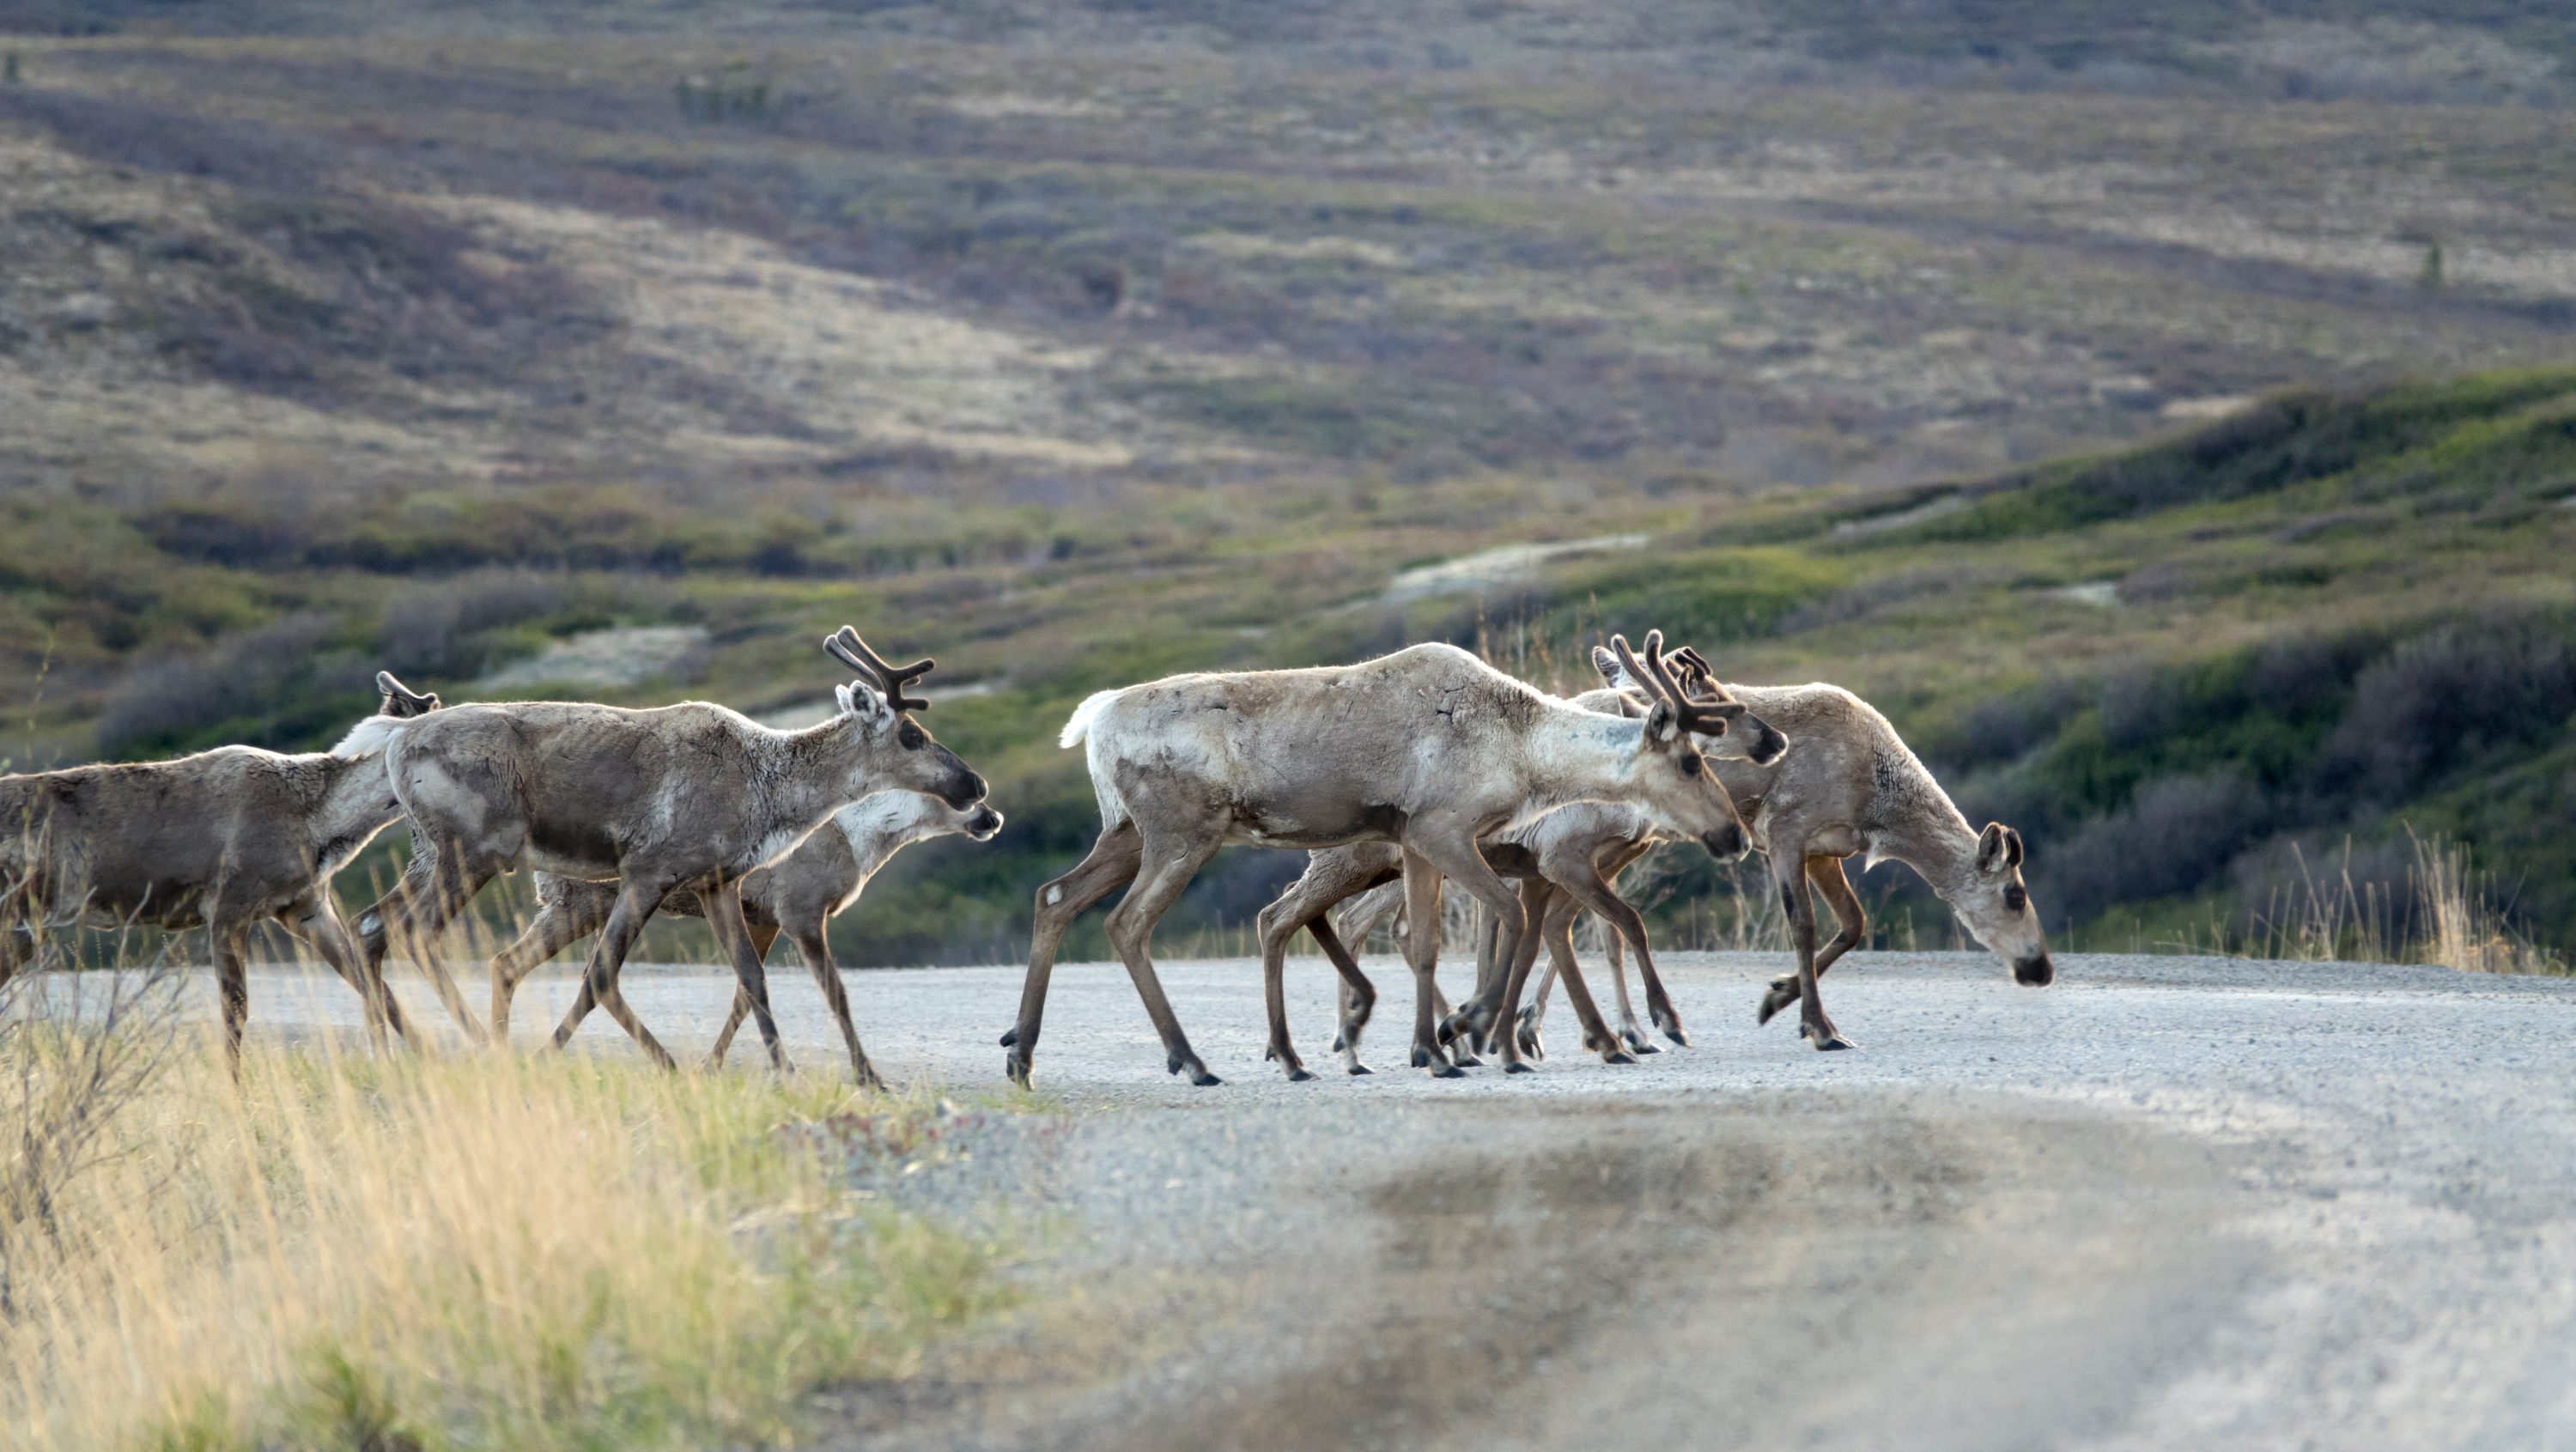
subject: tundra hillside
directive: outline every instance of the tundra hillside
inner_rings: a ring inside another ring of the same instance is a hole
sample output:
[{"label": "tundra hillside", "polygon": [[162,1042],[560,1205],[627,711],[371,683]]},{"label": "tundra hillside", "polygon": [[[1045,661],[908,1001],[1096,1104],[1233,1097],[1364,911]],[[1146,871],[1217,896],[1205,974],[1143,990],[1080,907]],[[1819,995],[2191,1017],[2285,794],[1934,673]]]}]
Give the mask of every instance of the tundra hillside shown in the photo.
[{"label": "tundra hillside", "polygon": [[[1578,641],[1660,626],[1741,682],[1835,679],[1884,709],[1972,813],[2021,827],[2049,928],[2104,947],[2246,932],[2313,879],[2403,892],[2407,829],[2464,840],[2531,931],[2576,942],[2576,622],[2576,264],[2569,27],[2547,7],[2166,6],[2138,21],[2067,3],[2012,25],[1938,7],[1741,7],[1682,35],[1625,6],[1430,6],[1396,32],[1371,6],[608,6],[0,3],[0,688],[13,767],[156,756],[232,741],[315,749],[367,708],[377,666],[462,702],[568,694],[631,705],[709,696],[783,724],[821,720],[831,684],[807,642],[844,621],[943,658],[938,734],[986,771],[1009,824],[988,848],[906,853],[834,932],[845,962],[992,960],[1025,943],[1031,889],[1085,850],[1097,812],[1054,727],[1087,692],[1198,666],[1307,665],[1448,638],[1567,688],[1586,683]],[[1299,862],[1238,849],[1201,874],[1166,929],[1243,925]],[[1682,940],[1730,931],[1720,869],[1674,853],[1638,896]],[[1945,914],[1880,873],[1857,882],[1882,933],[1944,942]],[[390,841],[352,870],[390,882]]]}]

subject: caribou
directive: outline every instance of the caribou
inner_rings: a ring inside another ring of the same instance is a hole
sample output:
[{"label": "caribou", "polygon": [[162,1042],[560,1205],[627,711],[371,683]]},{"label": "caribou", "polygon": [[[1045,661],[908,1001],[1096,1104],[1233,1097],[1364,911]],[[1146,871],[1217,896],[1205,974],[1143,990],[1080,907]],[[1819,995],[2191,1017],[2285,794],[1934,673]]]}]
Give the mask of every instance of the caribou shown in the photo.
[{"label": "caribou", "polygon": [[94,765],[0,778],[0,981],[13,977],[41,945],[42,930],[87,922],[207,930],[215,963],[225,1048],[236,1073],[249,1008],[245,958],[251,928],[270,920],[313,949],[362,996],[370,1035],[381,1048],[387,1028],[402,1031],[400,1015],[370,960],[352,945],[329,890],[331,877],[402,813],[386,772],[385,751],[402,730],[441,709],[437,695],[413,693],[389,673],[379,673],[380,711],[360,722],[327,753],[287,754],[237,744],[161,762]]},{"label": "caribou", "polygon": [[[844,1035],[856,1081],[864,1087],[884,1087],[861,1045],[828,941],[828,921],[854,904],[874,875],[904,846],[952,835],[988,842],[1003,826],[1003,814],[981,801],[961,809],[936,796],[889,790],[841,808],[827,825],[774,865],[753,871],[742,880],[741,899],[753,955],[763,960],[782,931],[795,943]],[[617,899],[616,885],[538,872],[534,881],[539,910],[522,935],[490,960],[492,1035],[506,1043],[512,998],[520,981],[539,964],[607,923]],[[719,1065],[752,1004],[749,993],[737,987],[731,1012],[709,1056],[709,1067]],[[659,910],[702,919],[708,915],[706,896],[696,887],[682,887],[665,896]]]},{"label": "caribou", "polygon": [[[1553,962],[1565,961],[1555,948],[1562,925],[1545,915],[1566,895],[1600,913],[1638,946],[1642,961],[1650,964],[1642,919],[1608,884],[1635,854],[1678,833],[1648,808],[1601,802],[1569,804],[1487,838],[1481,848],[1489,867],[1520,884],[1523,916],[1534,931],[1522,939],[1525,959],[1545,939]],[[1402,897],[1402,851],[1392,843],[1360,842],[1312,852],[1305,873],[1256,918],[1266,975],[1281,972],[1288,943],[1300,928],[1308,930],[1341,977],[1341,1023],[1333,1046],[1351,1075],[1370,1072],[1358,1059],[1359,1038],[1376,996],[1340,936],[1360,938]],[[1712,761],[1745,758],[1765,764],[1779,759],[1790,740],[1709,683],[1699,681],[1688,694],[1698,707],[1732,713],[1728,732],[1699,740],[1703,755]],[[1633,1053],[1654,1051],[1628,1013],[1623,1034],[1614,1038],[1603,1023],[1578,971],[1567,976],[1568,996],[1586,1030],[1586,1045],[1612,1064],[1634,1063]],[[1576,707],[1611,714],[1644,715],[1652,698],[1605,688],[1571,698]],[[1649,968],[1650,995],[1660,1024],[1681,1043],[1688,1040]],[[1478,978],[1480,986],[1493,981],[1498,936],[1490,923]],[[1360,895],[1338,932],[1327,915],[1336,904]],[[1629,854],[1608,865],[1602,860],[1614,844]],[[1273,1023],[1273,1055],[1285,1026]]]},{"label": "caribou", "polygon": [[[910,717],[929,703],[904,694],[935,662],[891,667],[845,625],[823,647],[864,679],[836,688],[837,713],[823,724],[799,731],[775,731],[723,706],[698,702],[642,710],[585,703],[520,703],[449,708],[394,731],[386,756],[393,787],[412,826],[414,851],[400,884],[360,922],[370,972],[397,938],[425,967],[436,964],[436,935],[494,874],[524,865],[563,877],[617,883],[615,898],[586,963],[586,999],[605,1009],[651,1059],[668,1070],[676,1063],[622,998],[617,976],[639,931],[672,889],[695,883],[707,920],[731,959],[773,1064],[785,1064],[740,900],[744,876],[787,855],[844,806],[883,791],[930,793],[963,810],[985,796],[986,782]],[[581,1004],[555,1029],[554,1046],[567,1044],[587,1005]],[[449,1005],[469,1037],[485,1036],[460,999]]]},{"label": "caribou", "polygon": [[[1641,719],[1593,713],[1543,693],[1450,644],[1424,644],[1351,666],[1180,676],[1094,694],[1078,706],[1058,739],[1065,748],[1084,746],[1103,831],[1082,863],[1037,891],[1031,957],[1017,1024],[1004,1039],[1009,1077],[1029,1082],[1050,975],[1065,931],[1077,915],[1124,885],[1135,884],[1109,916],[1108,932],[1166,1049],[1166,1069],[1203,1086],[1219,1082],[1190,1047],[1149,960],[1152,929],[1200,869],[1225,844],[1315,849],[1360,841],[1398,842],[1436,895],[1440,876],[1454,878],[1492,912],[1515,951],[1522,927],[1517,894],[1485,862],[1478,839],[1575,801],[1646,804],[1722,858],[1742,853],[1746,834],[1692,739],[1726,729],[1718,712],[1663,698]],[[1440,1078],[1459,1074],[1435,1036],[1432,1014],[1438,919],[1416,914],[1406,949],[1417,987],[1413,1063]],[[1287,1043],[1273,1041],[1290,1079],[1311,1078]],[[1273,1022],[1285,1015],[1279,979],[1265,976]]]},{"label": "caribou", "polygon": [[[1864,869],[1886,859],[1904,863],[1919,873],[1977,941],[2002,959],[2016,983],[2041,988],[2054,981],[2054,963],[2022,877],[2026,849],[2018,831],[1997,822],[1975,830],[1882,714],[1840,686],[1815,683],[1785,687],[1723,686],[1724,690],[1799,740],[1801,749],[1779,762],[1725,761],[1717,768],[1752,831],[1754,846],[1766,855],[1786,916],[1796,967],[1770,980],[1756,1010],[1761,1024],[1792,1003],[1801,1005],[1800,1034],[1818,1051],[1852,1048],[1826,1013],[1817,994],[1818,977],[1866,937],[1867,916],[1844,871],[1843,859],[1862,853]],[[1836,918],[1836,933],[1820,950],[1810,883]],[[1634,679],[1617,658],[1596,651],[1595,664],[1616,688]],[[1549,988],[1544,976],[1524,1025],[1534,1038]],[[1677,657],[1690,672],[1713,681],[1708,661],[1687,649]],[[1612,969],[1624,1004],[1626,984],[1613,941]],[[1641,955],[1651,1000],[1662,991]]]}]

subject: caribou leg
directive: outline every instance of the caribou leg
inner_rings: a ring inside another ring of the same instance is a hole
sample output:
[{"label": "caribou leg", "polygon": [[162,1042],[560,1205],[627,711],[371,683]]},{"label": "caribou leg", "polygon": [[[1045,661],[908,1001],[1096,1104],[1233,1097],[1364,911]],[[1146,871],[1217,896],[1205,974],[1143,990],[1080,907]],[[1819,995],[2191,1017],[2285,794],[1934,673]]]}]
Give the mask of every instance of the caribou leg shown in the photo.
[{"label": "caribou leg", "polygon": [[235,1081],[239,1082],[242,1041],[248,1012],[248,996],[244,955],[247,945],[247,930],[244,926],[228,924],[209,930],[217,974],[223,1036],[228,1065]]},{"label": "caribou leg", "polygon": [[567,1045],[590,1003],[594,1002],[621,1026],[657,1066],[674,1071],[677,1063],[626,1004],[616,978],[636,937],[673,884],[666,881],[646,881],[632,878],[622,881],[608,920],[599,931],[586,967],[586,992],[555,1031],[552,1042],[559,1051]]},{"label": "caribou leg", "polygon": [[1440,933],[1438,908],[1443,877],[1426,861],[1408,847],[1404,855],[1405,933],[1403,951],[1415,980],[1416,996],[1414,1033],[1411,1051],[1411,1063],[1436,1078],[1463,1078],[1463,1071],[1450,1061],[1435,1030],[1433,1007],[1437,992],[1434,980]]},{"label": "caribou leg", "polygon": [[463,1000],[438,953],[438,939],[450,921],[499,870],[500,863],[466,863],[461,851],[442,850],[433,844],[416,840],[414,853],[394,891],[361,918],[361,937],[367,951],[371,976],[379,976],[388,947],[398,939],[405,953],[428,974],[441,1000],[471,1042],[486,1042],[485,1032]]},{"label": "caribou leg", "polygon": [[1772,868],[1785,911],[1796,961],[1801,998],[1801,1034],[1820,1052],[1854,1047],[1838,1033],[1822,1006],[1816,980],[1816,925],[1813,901],[1808,891],[1803,853],[1785,853],[1773,859]]},{"label": "caribou leg", "polygon": [[1135,884],[1109,916],[1107,930],[1167,1051],[1167,1070],[1176,1074],[1186,1071],[1195,1086],[1212,1086],[1220,1083],[1191,1049],[1164,992],[1150,959],[1151,937],[1157,924],[1195,875],[1223,844],[1213,833],[1171,842],[1147,831],[1139,854],[1146,865],[1139,873]]},{"label": "caribou leg", "polygon": [[[1481,984],[1474,998],[1460,1005],[1450,1022],[1457,1029],[1485,1036],[1506,1073],[1532,1072],[1521,1058],[1513,1033],[1496,1031],[1496,1024],[1515,1024],[1518,994],[1523,990],[1526,966],[1518,963],[1522,941],[1535,925],[1525,924],[1519,895],[1490,867],[1470,832],[1431,835],[1412,851],[1467,890],[1492,913],[1499,931],[1496,963],[1513,969],[1492,990]],[[1429,941],[1436,947],[1438,930],[1436,892],[1430,902]],[[1422,904],[1409,888],[1408,914]],[[1409,923],[1416,937],[1423,936],[1425,924]],[[1409,884],[1416,873],[1410,857],[1406,869]]]},{"label": "caribou leg", "polygon": [[1353,1076],[1372,1073],[1358,1058],[1358,1041],[1372,1014],[1377,995],[1372,983],[1368,980],[1331,925],[1327,915],[1319,915],[1307,925],[1311,935],[1338,973],[1340,1014],[1335,1049],[1342,1057],[1346,1071]]},{"label": "caribou leg", "polygon": [[[605,913],[586,914],[568,904],[548,901],[521,935],[495,955],[488,964],[492,1044],[505,1049],[508,1044],[511,1009],[517,987],[533,970],[582,937],[598,930],[606,921]],[[585,895],[584,902],[597,901]]]},{"label": "caribou leg", "polygon": [[[1380,874],[1373,868],[1357,871],[1338,866],[1333,859],[1321,859],[1327,870],[1318,877],[1316,860],[1310,859],[1309,869],[1257,915],[1256,928],[1261,944],[1269,1038],[1266,1058],[1281,1064],[1291,1083],[1311,1079],[1294,1050],[1286,1019],[1284,988],[1285,957],[1288,945],[1300,927],[1314,929],[1319,945],[1331,931],[1324,921],[1328,908],[1371,886]],[[1355,993],[1366,993],[1373,1002],[1373,990],[1354,964],[1344,970],[1347,953],[1334,963],[1341,980],[1345,1032],[1335,1047],[1346,1054],[1346,1063],[1356,1063],[1353,1036],[1347,1025],[1352,1015],[1351,1003]]]},{"label": "caribou leg", "polygon": [[[721,1067],[734,1035],[750,1013],[750,1000],[738,983],[730,1005],[728,1016],[715,1041],[707,1061],[710,1068]],[[764,963],[780,930],[773,924],[751,923],[750,927],[752,950]]]},{"label": "caribou leg", "polygon": [[[1834,938],[1817,954],[1815,972],[1819,979],[1842,955],[1857,947],[1867,933],[1867,913],[1848,881],[1841,859],[1826,856],[1807,858],[1806,871],[1809,879],[1824,896],[1838,926]],[[1781,1009],[1802,999],[1800,979],[1794,972],[1773,978],[1757,1010],[1757,1024],[1765,1023]]]},{"label": "caribou leg", "polygon": [[708,923],[716,935],[720,948],[734,964],[738,982],[737,998],[747,1002],[774,1070],[782,1075],[792,1071],[771,1012],[762,955],[753,949],[751,934],[742,909],[740,879],[736,878],[710,888],[700,887],[700,897]]},{"label": "caribou leg", "polygon": [[1031,956],[1017,1023],[1000,1041],[1007,1050],[1006,1071],[1011,1080],[1027,1088],[1040,1030],[1049,980],[1065,931],[1080,913],[1137,877],[1142,860],[1142,835],[1131,821],[1104,831],[1089,854],[1073,870],[1041,887],[1036,897]]},{"label": "caribou leg", "polygon": [[[1655,971],[1642,917],[1611,885],[1596,859],[1564,863],[1555,878],[1577,901],[1608,923],[1635,953],[1653,1021],[1676,1043],[1688,1047],[1689,1041]],[[1622,1035],[1633,1051],[1655,1052],[1651,1040],[1638,1025],[1626,990],[1624,970],[1619,976],[1619,998],[1622,1020]]]},{"label": "caribou leg", "polygon": [[1621,1040],[1610,1032],[1591,994],[1572,944],[1571,929],[1581,910],[1574,898],[1553,886],[1542,910],[1540,934],[1549,948],[1552,973],[1561,966],[1564,985],[1582,1031],[1584,1047],[1599,1052],[1606,1064],[1634,1064],[1637,1058],[1622,1048]]},{"label": "caribou leg", "polygon": [[365,1020],[371,1048],[380,1055],[389,1049],[387,1010],[390,998],[380,979],[370,980],[363,953],[348,932],[325,888],[316,887],[286,904],[273,916],[289,935],[318,952],[333,971],[358,992],[365,1007]]}]

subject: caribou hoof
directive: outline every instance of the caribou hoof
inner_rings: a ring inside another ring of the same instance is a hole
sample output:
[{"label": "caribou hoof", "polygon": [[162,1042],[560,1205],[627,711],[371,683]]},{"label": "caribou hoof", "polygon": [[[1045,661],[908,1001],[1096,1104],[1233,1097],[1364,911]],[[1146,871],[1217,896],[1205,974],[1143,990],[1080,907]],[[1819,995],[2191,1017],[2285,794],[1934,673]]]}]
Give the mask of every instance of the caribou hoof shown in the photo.
[{"label": "caribou hoof", "polygon": [[1429,1068],[1428,1072],[1431,1077],[1442,1079],[1453,1079],[1465,1077],[1463,1070],[1452,1064],[1441,1063]]},{"label": "caribou hoof", "polygon": [[1543,1041],[1538,1033],[1533,1029],[1523,1028],[1516,1035],[1518,1048],[1525,1057],[1542,1060],[1545,1056]]},{"label": "caribou hoof", "polygon": [[1635,1057],[1624,1052],[1614,1051],[1603,1056],[1603,1063],[1614,1065],[1634,1065],[1639,1062]]},{"label": "caribou hoof", "polygon": [[999,1045],[1007,1049],[1016,1046],[1018,1039],[1016,1026],[1002,1034],[999,1040]]},{"label": "caribou hoof", "polygon": [[[1317,1076],[1301,1067],[1290,1069],[1287,1075],[1288,1081],[1294,1083],[1309,1082]],[[1215,1082],[1212,1077],[1208,1082]]]},{"label": "caribou hoof", "polygon": [[1338,1053],[1342,1052],[1346,1046],[1346,1035],[1337,1032],[1330,1047],[1331,1052]]},{"label": "caribou hoof", "polygon": [[1507,1074],[1527,1074],[1535,1072],[1534,1067],[1523,1061],[1515,1059],[1506,1063],[1503,1068]]},{"label": "caribou hoof", "polygon": [[1829,1027],[1821,1029],[1810,1027],[1801,1031],[1817,1051],[1826,1052],[1853,1049],[1858,1046]]},{"label": "caribou hoof", "polygon": [[1220,1085],[1223,1081],[1203,1067],[1196,1067],[1191,1071],[1190,1080],[1194,1087],[1211,1087]]},{"label": "caribou hoof", "polygon": [[1658,1026],[1666,1037],[1675,1045],[1686,1048],[1692,1046],[1689,1038],[1676,1018],[1666,1018],[1658,1022]]},{"label": "caribou hoof", "polygon": [[1634,1028],[1624,1028],[1619,1035],[1621,1042],[1632,1052],[1639,1055],[1657,1053],[1661,1050],[1653,1042],[1650,1036]]},{"label": "caribou hoof", "polygon": [[1463,1043],[1452,1051],[1452,1062],[1459,1067],[1484,1067],[1484,1060]]},{"label": "caribou hoof", "polygon": [[1024,1090],[1031,1088],[1031,1067],[1028,1060],[1015,1053],[1006,1057],[1006,1075],[1011,1083]]},{"label": "caribou hoof", "polygon": [[1352,1076],[1365,1076],[1370,1075],[1374,1072],[1363,1064],[1353,1063],[1347,1066],[1347,1073]]},{"label": "caribou hoof", "polygon": [[1801,995],[1795,977],[1784,980],[1776,980],[1771,983],[1757,1006],[1757,1026],[1765,1024],[1782,1009],[1800,1000]]}]

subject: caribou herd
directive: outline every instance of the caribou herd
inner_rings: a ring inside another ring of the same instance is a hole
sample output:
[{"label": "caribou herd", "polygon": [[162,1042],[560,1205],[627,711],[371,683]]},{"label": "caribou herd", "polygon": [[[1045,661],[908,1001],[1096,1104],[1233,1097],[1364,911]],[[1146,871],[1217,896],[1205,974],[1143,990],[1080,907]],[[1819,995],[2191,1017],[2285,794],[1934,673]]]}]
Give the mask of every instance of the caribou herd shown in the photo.
[{"label": "caribou herd", "polygon": [[[1073,920],[1124,887],[1106,928],[1177,1073],[1215,1085],[1165,996],[1149,952],[1156,925],[1218,850],[1232,843],[1307,851],[1306,872],[1258,917],[1270,1059],[1294,1082],[1311,1079],[1289,1030],[1283,982],[1287,946],[1307,930],[1341,981],[1334,1052],[1354,1076],[1376,993],[1348,946],[1400,910],[1400,952],[1415,981],[1410,1063],[1444,1079],[1491,1058],[1510,1074],[1531,1070],[1552,985],[1562,981],[1588,1049],[1615,1065],[1657,1049],[1630,1003],[1623,958],[1635,956],[1654,1031],[1690,1043],[1618,876],[1659,844],[1687,839],[1723,862],[1762,852],[1784,909],[1795,964],[1764,989],[1756,1021],[1796,1003],[1803,1037],[1820,1051],[1851,1047],[1822,1007],[1819,977],[1867,933],[1843,859],[1895,860],[1913,867],[2020,984],[2046,986],[2055,972],[2022,876],[2023,841],[2001,823],[1975,831],[1882,715],[1838,687],[1725,684],[1695,649],[1666,652],[1660,631],[1593,651],[1601,688],[1559,699],[1450,644],[1423,644],[1349,666],[1181,675],[1095,694],[1076,707],[1058,741],[1084,751],[1102,827],[1087,856],[1036,892],[1030,956],[1017,1021],[1002,1038],[1010,1078],[1029,1083],[1055,958]],[[948,835],[988,841],[1003,825],[981,777],[915,720],[928,659],[897,668],[844,626],[823,648],[852,673],[821,725],[781,731],[703,701],[646,709],[551,701],[451,705],[380,673],[381,706],[328,752],[294,755],[235,745],[172,760],[0,776],[0,985],[82,925],[207,930],[226,1046],[236,1066],[249,1007],[245,961],[253,928],[271,922],[314,950],[359,995],[372,1041],[414,1038],[383,976],[390,952],[418,965],[468,1039],[506,1045],[513,992],[530,970],[586,935],[593,938],[578,999],[552,1036],[559,1049],[596,1006],[664,1068],[675,1062],[619,992],[621,965],[655,911],[703,917],[734,966],[737,987],[712,1063],[749,1016],[774,1066],[787,1067],[767,995],[764,958],[782,932],[793,940],[835,1018],[859,1083],[875,1086],[826,930],[902,846]],[[539,913],[490,963],[489,1023],[476,1018],[437,951],[443,932],[491,877],[532,868]],[[412,843],[401,881],[350,926],[333,903],[332,875],[398,819]],[[1452,1007],[1435,984],[1444,885],[1454,883],[1482,909],[1475,986]],[[1586,910],[1602,920],[1620,1024],[1604,1019],[1575,955],[1570,928]],[[1819,948],[1812,888],[1834,913],[1836,934]]]}]

